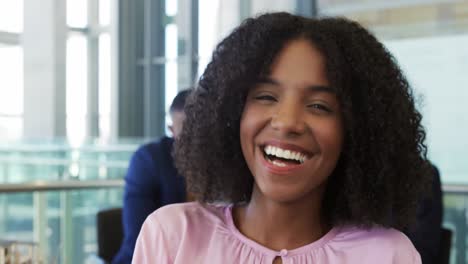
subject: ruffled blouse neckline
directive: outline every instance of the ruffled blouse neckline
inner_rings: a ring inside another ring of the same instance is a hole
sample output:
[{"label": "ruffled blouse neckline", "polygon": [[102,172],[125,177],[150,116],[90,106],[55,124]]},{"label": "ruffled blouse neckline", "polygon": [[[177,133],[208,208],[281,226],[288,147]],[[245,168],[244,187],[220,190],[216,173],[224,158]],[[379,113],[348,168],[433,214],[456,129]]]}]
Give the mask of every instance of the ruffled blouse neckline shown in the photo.
[{"label": "ruffled blouse neckline", "polygon": [[324,246],[340,232],[336,226],[331,229],[323,236],[319,239],[309,244],[291,250],[283,249],[279,251],[273,250],[262,245],[250,239],[240,232],[235,225],[233,220],[232,211],[233,205],[225,206],[225,210],[224,214],[226,219],[226,223],[229,229],[234,236],[244,244],[266,255],[273,256],[286,256],[290,257],[307,254],[311,252]]}]

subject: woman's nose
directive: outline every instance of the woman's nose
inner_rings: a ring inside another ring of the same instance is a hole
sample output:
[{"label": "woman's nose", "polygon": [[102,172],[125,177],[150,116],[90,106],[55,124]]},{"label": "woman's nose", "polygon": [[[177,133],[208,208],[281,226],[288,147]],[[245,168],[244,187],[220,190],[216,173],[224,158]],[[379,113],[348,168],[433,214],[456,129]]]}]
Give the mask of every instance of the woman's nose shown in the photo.
[{"label": "woman's nose", "polygon": [[279,103],[276,110],[271,120],[271,125],[273,129],[286,135],[297,134],[303,134],[306,128],[305,122],[303,119],[303,111],[300,107],[298,103],[290,102]]}]

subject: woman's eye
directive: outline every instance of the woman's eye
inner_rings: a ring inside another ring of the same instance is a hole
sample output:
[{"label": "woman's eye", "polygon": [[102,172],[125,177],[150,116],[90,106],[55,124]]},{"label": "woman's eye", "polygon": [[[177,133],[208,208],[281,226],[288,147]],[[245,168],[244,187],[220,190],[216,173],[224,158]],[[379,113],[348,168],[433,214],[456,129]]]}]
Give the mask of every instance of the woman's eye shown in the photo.
[{"label": "woman's eye", "polygon": [[310,108],[314,110],[317,110],[322,111],[328,113],[332,112],[332,110],[328,107],[322,104],[311,104],[306,107]]},{"label": "woman's eye", "polygon": [[255,96],[256,101],[257,100],[264,101],[276,101],[275,97],[274,97],[270,95],[257,95],[259,96]]}]

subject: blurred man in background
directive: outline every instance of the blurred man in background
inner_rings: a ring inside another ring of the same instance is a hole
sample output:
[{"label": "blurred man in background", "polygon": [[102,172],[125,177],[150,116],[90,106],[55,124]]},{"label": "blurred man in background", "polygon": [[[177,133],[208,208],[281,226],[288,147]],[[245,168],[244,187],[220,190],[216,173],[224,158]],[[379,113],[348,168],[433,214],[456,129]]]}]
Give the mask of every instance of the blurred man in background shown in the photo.
[{"label": "blurred man in background", "polygon": [[136,241],[141,227],[147,216],[160,207],[165,205],[174,203],[185,202],[187,198],[184,178],[178,174],[174,165],[172,154],[172,148],[174,141],[178,136],[182,129],[182,125],[185,115],[183,111],[186,99],[190,93],[190,90],[185,90],[178,93],[174,99],[170,107],[170,115],[172,120],[172,124],[169,128],[173,135],[173,139],[165,136],[155,142],[152,142],[141,147],[136,151],[132,157],[125,180],[125,187],[123,211],[123,218],[124,238],[120,250],[111,263],[118,264],[131,263],[133,253]]}]

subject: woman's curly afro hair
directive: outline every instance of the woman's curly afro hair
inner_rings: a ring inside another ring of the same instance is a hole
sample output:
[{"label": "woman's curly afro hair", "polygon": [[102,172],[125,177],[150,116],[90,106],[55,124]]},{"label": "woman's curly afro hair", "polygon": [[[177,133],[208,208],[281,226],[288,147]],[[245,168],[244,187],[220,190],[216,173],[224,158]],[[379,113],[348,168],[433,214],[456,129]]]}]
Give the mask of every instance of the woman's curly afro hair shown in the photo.
[{"label": "woman's curly afro hair", "polygon": [[425,134],[421,124],[421,114],[416,110],[414,99],[408,83],[392,56],[376,38],[357,23],[343,18],[324,18],[318,19],[306,18],[285,13],[270,13],[246,20],[218,45],[209,64],[200,79],[198,86],[188,99],[185,109],[186,117],[182,133],[175,146],[176,165],[180,173],[186,177],[188,189],[200,202],[211,202],[220,201],[232,203],[248,202],[252,194],[253,177],[247,166],[241,150],[240,139],[240,121],[247,93],[260,77],[268,75],[272,62],[285,45],[292,40],[305,39],[319,49],[326,59],[327,76],[330,83],[336,89],[344,117],[345,137],[343,149],[337,166],[328,180],[324,198],[324,215],[332,225],[349,224],[363,226],[380,225],[401,228],[407,226],[414,218],[417,204],[422,194],[427,190],[432,173],[426,157]]}]

